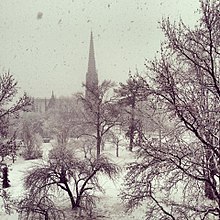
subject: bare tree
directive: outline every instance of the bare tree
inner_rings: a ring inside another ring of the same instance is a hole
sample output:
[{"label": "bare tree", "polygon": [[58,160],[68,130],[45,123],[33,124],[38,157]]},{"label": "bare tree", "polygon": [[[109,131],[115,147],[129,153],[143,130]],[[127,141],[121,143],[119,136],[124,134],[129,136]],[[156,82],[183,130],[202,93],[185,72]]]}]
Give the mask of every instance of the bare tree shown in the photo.
[{"label": "bare tree", "polygon": [[98,180],[98,174],[102,173],[110,178],[114,178],[117,174],[119,170],[119,167],[111,162],[105,157],[101,156],[99,158],[87,157],[83,159],[80,154],[80,156],[73,153],[73,150],[67,147],[57,147],[51,151],[49,156],[49,160],[47,164],[41,165],[34,168],[29,172],[25,178],[25,187],[29,190],[30,194],[42,193],[51,189],[58,189],[62,190],[66,192],[69,198],[71,203],[72,209],[85,208],[83,205],[87,204],[86,200],[93,200],[92,191],[97,190],[102,190]]},{"label": "bare tree", "polygon": [[31,104],[30,99],[25,93],[24,96],[20,98],[19,98],[17,102],[14,102],[13,100],[17,93],[17,83],[11,74],[9,72],[4,74],[0,76],[0,119],[1,119],[6,116],[10,116],[14,115],[16,116],[19,112],[20,111],[27,110],[27,106]]},{"label": "bare tree", "polygon": [[123,145],[122,142],[124,139],[123,135],[122,137],[122,131],[121,133],[120,128],[116,128],[116,129],[113,130],[115,131],[111,131],[108,136],[108,141],[112,143],[114,145],[115,149],[116,157],[119,157],[119,150],[122,145]]},{"label": "bare tree", "polygon": [[131,209],[139,205],[145,200],[149,202],[146,213],[149,219],[220,219],[220,185],[219,187],[220,173],[219,161],[220,155],[219,147],[220,133],[219,119],[220,101],[219,67],[220,59],[219,46],[220,32],[219,1],[213,0],[214,1],[201,0],[201,7],[200,9],[201,17],[197,24],[193,29],[189,27],[182,22],[172,24],[168,19],[164,19],[161,24],[163,32],[165,33],[166,41],[162,44],[160,58],[156,58],[152,61],[147,63],[147,67],[152,76],[150,85],[153,85],[150,92],[164,105],[164,109],[178,126],[173,134],[170,134],[165,137],[160,145],[154,141],[146,141],[145,145],[140,149],[138,161],[130,165],[127,177],[126,189],[123,194],[123,198]]},{"label": "bare tree", "polygon": [[48,125],[49,129],[48,133],[49,133],[57,139],[58,144],[64,145],[67,144],[71,136],[77,136],[77,128],[80,118],[80,110],[76,100],[74,96],[70,98],[65,98],[57,99],[56,103],[54,106],[54,108],[47,111],[46,122]]},{"label": "bare tree", "polygon": [[144,100],[146,100],[146,87],[149,87],[148,86],[145,79],[137,73],[134,75],[130,75],[128,80],[127,80],[126,84],[120,83],[120,84],[119,88],[115,89],[116,95],[117,93],[118,101],[119,105],[124,107],[125,115],[128,115],[128,122],[129,126],[127,134],[128,134],[129,138],[129,149],[131,152],[134,145],[135,132],[137,131],[138,121],[136,116],[137,116],[138,103]]},{"label": "bare tree", "polygon": [[60,220],[65,219],[65,216],[62,210],[58,209],[55,205],[51,198],[52,196],[45,193],[46,194],[41,195],[37,194],[29,194],[19,202],[18,207],[19,219],[24,220],[34,220],[38,219],[51,220]]},{"label": "bare tree", "polygon": [[[9,73],[5,73],[0,76],[0,145],[1,149],[0,151],[0,155],[2,158],[8,155],[13,155],[13,159],[14,157],[15,151],[13,143],[14,137],[14,135],[11,137],[8,136],[8,129],[10,125],[9,120],[10,118],[14,117],[18,117],[19,113],[23,111],[27,110],[27,106],[31,104],[30,97],[29,99],[25,93],[22,98],[19,98],[16,102],[14,99],[17,94],[17,83],[12,75],[8,72]],[[9,210],[8,201],[9,203],[9,196],[8,196],[6,191],[1,188],[0,189],[0,196],[2,197],[6,210]],[[3,178],[3,183],[4,181],[5,185],[9,186],[8,181],[9,181],[7,176],[9,172],[6,172],[7,168],[5,164],[1,163],[1,166],[6,167],[0,170],[0,172],[4,174],[1,178]]]},{"label": "bare tree", "polygon": [[103,141],[103,137],[115,126],[119,123],[120,112],[119,108],[117,104],[113,99],[111,94],[111,90],[115,84],[110,81],[104,81],[99,85],[98,90],[90,91],[90,92],[94,97],[89,100],[85,98],[82,94],[79,94],[79,98],[82,102],[84,107],[84,112],[82,112],[82,133],[80,136],[86,135],[92,137],[96,140],[97,157],[99,157],[101,152],[101,145]]},{"label": "bare tree", "polygon": [[41,118],[38,114],[32,112],[28,112],[24,114],[23,115],[20,119],[19,133],[21,138],[22,138],[23,144],[22,151],[21,153],[25,160],[36,159],[42,157],[42,151],[41,147],[42,143],[42,135],[41,137],[42,131],[43,122]]},{"label": "bare tree", "polygon": [[[1,147],[0,156],[4,157],[8,155],[12,152],[12,145],[15,144],[15,131],[11,134],[9,134],[10,120],[12,118],[17,118],[19,114],[22,111],[26,111],[29,109],[26,107],[31,105],[31,101],[29,97],[25,94],[20,98],[16,102],[14,99],[17,93],[17,83],[11,74],[8,72],[9,73],[2,74],[0,77],[0,131],[0,145]],[[13,150],[13,154],[15,153]]]}]

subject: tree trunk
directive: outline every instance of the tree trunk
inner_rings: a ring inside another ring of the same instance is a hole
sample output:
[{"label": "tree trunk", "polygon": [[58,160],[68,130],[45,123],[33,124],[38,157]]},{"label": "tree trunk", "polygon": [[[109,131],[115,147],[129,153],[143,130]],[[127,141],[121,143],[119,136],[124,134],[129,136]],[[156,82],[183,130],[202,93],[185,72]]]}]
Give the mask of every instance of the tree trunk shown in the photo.
[{"label": "tree trunk", "polygon": [[[215,194],[213,188],[214,187],[216,187],[216,183],[215,178],[214,178],[217,171],[216,170],[214,158],[212,154],[213,153],[212,150],[207,147],[205,147],[205,178],[209,180],[212,184],[212,185],[208,182],[206,180],[205,185],[205,195],[208,199],[213,200],[215,199]],[[212,137],[211,138],[209,133],[207,133],[206,136],[207,141],[213,144],[214,144],[214,141]]]},{"label": "tree trunk", "polygon": [[69,187],[67,182],[64,182],[64,184],[66,188],[66,190],[70,199],[72,208],[73,210],[76,206],[76,203],[74,199],[73,195]]},{"label": "tree trunk", "polygon": [[131,117],[130,126],[130,130],[129,134],[130,132],[129,136],[130,135],[129,150],[130,151],[132,152],[134,143],[134,139],[135,125],[135,103],[136,105],[135,101],[135,97],[133,97],[132,105],[131,108],[132,108],[131,111]]},{"label": "tree trunk", "polygon": [[97,137],[97,158],[99,158],[101,151],[101,138],[99,137]]},{"label": "tree trunk", "polygon": [[134,125],[133,118],[131,124],[130,129],[130,133],[129,137],[130,135],[129,139],[130,137],[129,146],[129,151],[133,152],[132,151],[134,143]]},{"label": "tree trunk", "polygon": [[101,130],[100,132],[101,128],[100,119],[100,105],[98,105],[98,112],[97,117],[96,132],[96,138],[97,144],[96,142],[97,152],[97,158],[99,158],[101,151],[101,145],[102,139],[100,134]]},{"label": "tree trunk", "polygon": [[205,182],[205,195],[208,199],[213,200],[215,199],[215,195],[213,189],[213,185],[214,187],[216,186],[216,182],[214,178],[215,174],[215,165],[213,156],[211,155],[211,151],[209,149],[205,149],[206,169],[206,173],[205,171],[206,178],[210,180],[212,182],[212,186],[209,182]]},{"label": "tree trunk", "polygon": [[8,168],[6,164],[2,169],[2,177],[3,181],[2,182],[2,188],[6,188],[10,187],[9,181],[10,182],[8,178]]},{"label": "tree trunk", "polygon": [[45,216],[45,220],[49,220],[48,213],[46,211]]},{"label": "tree trunk", "polygon": [[119,157],[119,143],[116,143],[116,157]]},{"label": "tree trunk", "polygon": [[158,133],[159,137],[159,145],[161,149],[162,143],[162,136],[161,127],[159,127],[159,133],[158,131],[159,135]]},{"label": "tree trunk", "polygon": [[106,150],[105,149],[105,142],[103,141],[101,141],[102,151]]},{"label": "tree trunk", "polygon": [[75,204],[75,208],[76,208],[80,207],[81,197],[82,195],[79,194],[79,196],[77,196]]}]

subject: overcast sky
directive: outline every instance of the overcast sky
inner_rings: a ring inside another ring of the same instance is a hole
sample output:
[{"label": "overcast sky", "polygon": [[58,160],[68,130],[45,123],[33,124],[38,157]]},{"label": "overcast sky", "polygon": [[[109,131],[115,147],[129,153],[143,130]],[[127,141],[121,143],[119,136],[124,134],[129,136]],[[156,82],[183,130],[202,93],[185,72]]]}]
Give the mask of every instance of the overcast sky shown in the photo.
[{"label": "overcast sky", "polygon": [[96,63],[100,80],[109,79],[119,82],[127,79],[129,69],[133,70],[137,67],[141,73],[144,69],[144,64],[145,58],[152,58],[160,47],[160,43],[163,39],[163,35],[159,28],[158,22],[163,17],[170,16],[172,20],[178,20],[181,16],[185,22],[191,25],[195,23],[198,16],[194,13],[199,6],[199,0],[0,0],[0,67],[1,73],[9,69],[18,81],[22,91],[26,91],[31,95],[37,97],[50,97],[52,89],[57,96],[65,95],[70,95],[78,91],[82,91],[82,82],[85,81],[85,75],[87,70],[90,32],[93,29]]}]

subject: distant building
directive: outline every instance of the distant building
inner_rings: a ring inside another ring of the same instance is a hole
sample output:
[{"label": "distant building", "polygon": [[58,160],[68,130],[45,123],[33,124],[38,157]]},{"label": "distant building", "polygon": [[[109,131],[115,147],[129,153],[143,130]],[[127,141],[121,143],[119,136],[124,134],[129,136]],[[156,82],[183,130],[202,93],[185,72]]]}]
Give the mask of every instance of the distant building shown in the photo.
[{"label": "distant building", "polygon": [[53,90],[52,93],[51,98],[47,99],[49,98],[33,98],[33,100],[32,111],[40,113],[44,113],[48,111],[50,109],[54,107],[56,103],[56,99]]},{"label": "distant building", "polygon": [[91,31],[90,42],[89,55],[88,66],[88,70],[86,74],[86,85],[85,83],[86,88],[85,93],[85,98],[88,100],[94,99],[96,96],[98,89],[98,76],[96,68],[95,58],[94,47],[93,38],[93,34]]}]

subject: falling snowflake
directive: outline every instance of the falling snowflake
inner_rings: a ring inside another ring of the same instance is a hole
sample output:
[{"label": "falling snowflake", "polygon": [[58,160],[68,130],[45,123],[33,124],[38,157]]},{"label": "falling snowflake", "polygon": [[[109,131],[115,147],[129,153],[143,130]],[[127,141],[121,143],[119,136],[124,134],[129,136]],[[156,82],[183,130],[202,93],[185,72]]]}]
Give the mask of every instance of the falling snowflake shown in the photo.
[{"label": "falling snowflake", "polygon": [[43,13],[42,12],[38,12],[37,17],[37,19],[41,19],[43,15]]}]

